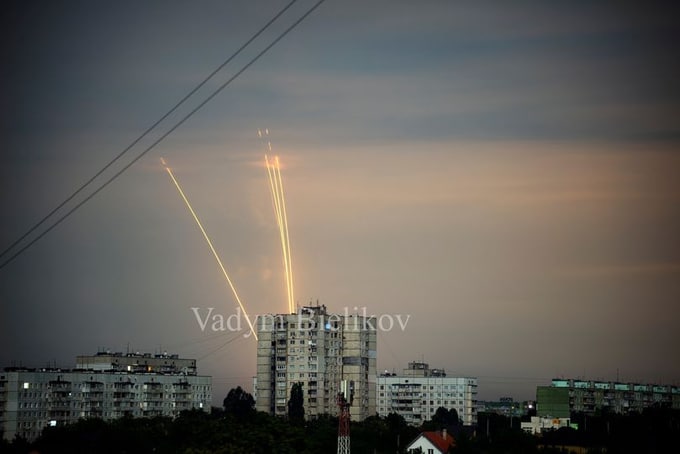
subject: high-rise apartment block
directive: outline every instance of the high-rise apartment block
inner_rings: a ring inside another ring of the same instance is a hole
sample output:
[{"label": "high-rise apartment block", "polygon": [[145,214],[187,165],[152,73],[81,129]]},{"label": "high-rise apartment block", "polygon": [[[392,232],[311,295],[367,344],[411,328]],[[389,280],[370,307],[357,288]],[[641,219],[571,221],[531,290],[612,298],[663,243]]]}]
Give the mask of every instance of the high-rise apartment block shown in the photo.
[{"label": "high-rise apartment block", "polygon": [[16,435],[32,440],[38,437],[44,427],[61,425],[74,422],[81,418],[99,418],[110,421],[127,415],[137,417],[166,416],[177,417],[182,410],[199,409],[209,411],[212,399],[212,377],[196,375],[196,360],[179,358],[175,355],[128,354],[104,352],[96,355],[77,357],[77,369],[34,369],[11,367],[0,372],[0,428],[3,438],[10,440]]},{"label": "high-rise apartment block", "polygon": [[470,377],[448,377],[443,369],[430,369],[428,364],[423,362],[410,362],[400,375],[385,372],[378,377],[377,386],[377,407],[379,416],[386,416],[390,413],[396,413],[404,417],[408,424],[418,426],[433,417],[439,407],[456,410],[461,421],[466,425],[475,425],[477,421],[477,379]]},{"label": "high-rise apartment block", "polygon": [[375,318],[355,313],[334,314],[327,312],[326,306],[303,306],[296,314],[282,314],[259,316],[257,324],[258,341],[257,356],[257,369],[254,386],[257,410],[280,416],[287,414],[291,388],[294,383],[302,383],[305,417],[310,420],[323,414],[338,415],[337,398],[342,386],[347,386],[347,400],[352,402],[350,409],[351,419],[359,421],[375,414],[376,338]]}]

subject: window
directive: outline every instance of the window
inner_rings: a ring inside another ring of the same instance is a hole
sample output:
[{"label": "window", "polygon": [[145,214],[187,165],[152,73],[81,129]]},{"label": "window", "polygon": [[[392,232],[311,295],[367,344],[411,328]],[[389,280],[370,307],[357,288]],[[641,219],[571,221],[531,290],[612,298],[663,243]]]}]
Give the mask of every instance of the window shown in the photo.
[{"label": "window", "polygon": [[434,454],[434,449],[432,448],[428,448],[428,454]]}]

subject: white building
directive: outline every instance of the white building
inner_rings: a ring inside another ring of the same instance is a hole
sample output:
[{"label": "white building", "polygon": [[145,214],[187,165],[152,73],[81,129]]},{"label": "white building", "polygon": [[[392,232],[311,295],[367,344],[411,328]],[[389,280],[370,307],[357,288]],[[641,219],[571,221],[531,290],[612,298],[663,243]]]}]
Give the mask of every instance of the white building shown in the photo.
[{"label": "white building", "polygon": [[418,426],[424,422],[431,419],[439,407],[456,410],[464,425],[473,425],[477,423],[476,402],[477,390],[477,379],[469,377],[448,377],[443,369],[430,369],[428,364],[421,362],[411,362],[401,375],[386,373],[380,375],[377,380],[377,407],[379,416],[386,416],[390,413],[396,413],[404,417],[408,424]]},{"label": "white building", "polygon": [[303,387],[305,418],[312,419],[324,414],[338,415],[337,397],[340,390],[341,382],[346,381],[351,396],[345,396],[351,401],[350,414],[352,420],[360,421],[375,414],[376,346],[375,317],[356,314],[331,314],[326,311],[326,306],[302,307],[297,314],[282,314],[262,316],[258,318],[257,374],[254,381],[254,393],[257,410],[280,416],[288,415],[287,403],[293,383],[301,382]]},{"label": "white building", "polygon": [[455,445],[455,441],[451,435],[445,429],[440,432],[438,431],[423,432],[407,446],[406,451],[408,453],[412,453],[419,452],[423,454],[445,454],[449,452],[451,447]]},{"label": "white building", "polygon": [[[44,427],[72,423],[81,418],[99,418],[109,421],[127,415],[137,417],[166,416],[177,417],[182,410],[201,409],[209,411],[212,399],[212,389],[211,376],[196,376],[195,360],[183,360],[173,355],[138,355],[106,354],[113,360],[126,363],[122,370],[101,368],[86,370],[7,368],[0,374],[0,428],[3,438],[11,441],[16,434],[32,441],[39,436]],[[163,373],[153,371],[154,366],[142,366],[144,362],[163,364],[174,360],[182,364],[187,361],[195,364],[191,374],[167,367]]]}]

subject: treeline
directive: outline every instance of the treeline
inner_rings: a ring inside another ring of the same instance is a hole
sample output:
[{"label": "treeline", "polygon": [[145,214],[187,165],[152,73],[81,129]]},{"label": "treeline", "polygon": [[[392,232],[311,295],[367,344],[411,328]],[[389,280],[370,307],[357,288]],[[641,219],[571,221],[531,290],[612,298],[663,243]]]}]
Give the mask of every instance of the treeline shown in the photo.
[{"label": "treeline", "polygon": [[[2,452],[26,454],[33,451],[43,454],[72,453],[174,453],[192,454],[291,453],[336,453],[338,418],[326,417],[300,424],[291,423],[289,420],[254,411],[238,416],[215,408],[211,414],[197,410],[184,412],[174,420],[168,417],[138,418],[129,417],[107,422],[99,419],[84,419],[74,424],[57,427],[46,428],[40,438],[31,444],[21,439],[3,443]],[[372,417],[361,423],[351,423],[351,444],[353,453],[397,453],[397,441],[404,445],[417,435],[418,430],[406,425],[401,417],[395,415],[387,418]]]},{"label": "treeline", "polygon": [[571,428],[545,431],[540,437],[523,433],[520,428],[521,421],[517,417],[511,418],[495,414],[482,413],[478,415],[478,425],[472,437],[468,439],[464,433],[457,438],[458,446],[453,452],[460,453],[535,453],[581,452],[590,454],[647,453],[661,453],[680,452],[680,411],[667,408],[647,408],[643,412],[624,415],[603,412],[593,416],[580,413],[572,414],[571,421],[578,426],[578,430]]},{"label": "treeline", "polygon": [[[166,417],[144,418],[129,417],[107,422],[99,419],[86,419],[70,425],[45,428],[40,438],[33,443],[18,439],[0,444],[0,452],[27,454],[96,453],[180,453],[184,454],[331,453],[336,453],[338,418],[325,417],[312,421],[295,418],[274,417],[254,410],[252,396],[237,387],[225,398],[223,408],[213,408],[211,414],[198,410],[183,412],[176,420]],[[351,450],[353,454],[384,454],[402,453],[421,430],[438,430],[444,428],[456,438],[456,447],[450,451],[457,454],[533,453],[553,453],[566,452],[566,446],[579,447],[585,453],[680,452],[680,411],[668,409],[650,409],[641,414],[625,416],[615,415],[584,416],[576,414],[572,421],[579,423],[579,430],[563,429],[546,433],[538,437],[521,432],[519,419],[492,414],[480,414],[477,428],[462,427],[455,411],[440,408],[432,419],[419,428],[408,426],[402,416],[394,414],[383,417],[371,417],[362,422],[351,424]],[[300,410],[291,408],[293,414]]]}]

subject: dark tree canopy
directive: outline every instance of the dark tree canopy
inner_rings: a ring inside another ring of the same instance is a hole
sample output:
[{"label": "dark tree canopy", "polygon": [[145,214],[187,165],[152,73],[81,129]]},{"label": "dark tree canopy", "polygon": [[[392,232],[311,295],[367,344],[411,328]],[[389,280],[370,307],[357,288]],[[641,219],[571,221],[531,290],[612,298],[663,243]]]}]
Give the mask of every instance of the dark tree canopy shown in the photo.
[{"label": "dark tree canopy", "polygon": [[439,407],[436,411],[431,420],[423,423],[422,429],[428,431],[434,430],[435,431],[445,428],[452,433],[455,433],[460,425],[459,417],[457,411],[453,408],[449,410],[443,407]]},{"label": "dark tree canopy", "polygon": [[443,407],[439,407],[436,411],[434,417],[433,415],[432,421],[441,425],[442,427],[455,426],[459,425],[459,417],[456,409],[452,408],[448,410]]},{"label": "dark tree canopy", "polygon": [[290,398],[288,404],[288,414],[290,421],[295,422],[302,422],[304,419],[304,398],[302,386],[302,382],[297,382],[292,385]]},{"label": "dark tree canopy", "polygon": [[[190,409],[174,419],[167,417],[141,418],[125,417],[111,421],[84,419],[72,424],[45,428],[41,436],[33,443],[16,437],[12,442],[0,440],[0,453],[25,454],[33,449],[42,453],[60,454],[91,453],[111,454],[141,452],[153,452],[157,454],[315,454],[336,451],[338,418],[326,415],[302,424],[261,412],[253,412],[246,418],[222,411],[206,412]],[[462,454],[498,453],[513,454],[550,454],[564,452],[561,445],[582,446],[589,452],[606,452],[610,453],[633,452],[655,453],[680,452],[680,410],[658,408],[627,415],[609,414],[600,416],[588,415],[578,430],[566,429],[544,432],[540,438],[524,432],[506,416],[480,412],[478,430],[461,430],[455,435],[456,445],[452,452]],[[403,453],[405,448],[421,431],[417,428],[407,425],[401,416],[392,414],[385,417],[371,416],[360,422],[352,422],[352,454],[386,454]],[[236,389],[231,396],[247,394]],[[296,394],[303,389],[296,385]]]},{"label": "dark tree canopy", "polygon": [[246,392],[239,386],[236,388],[232,388],[228,393],[223,402],[224,409],[226,413],[239,417],[245,416],[253,412],[255,403],[252,395]]}]

